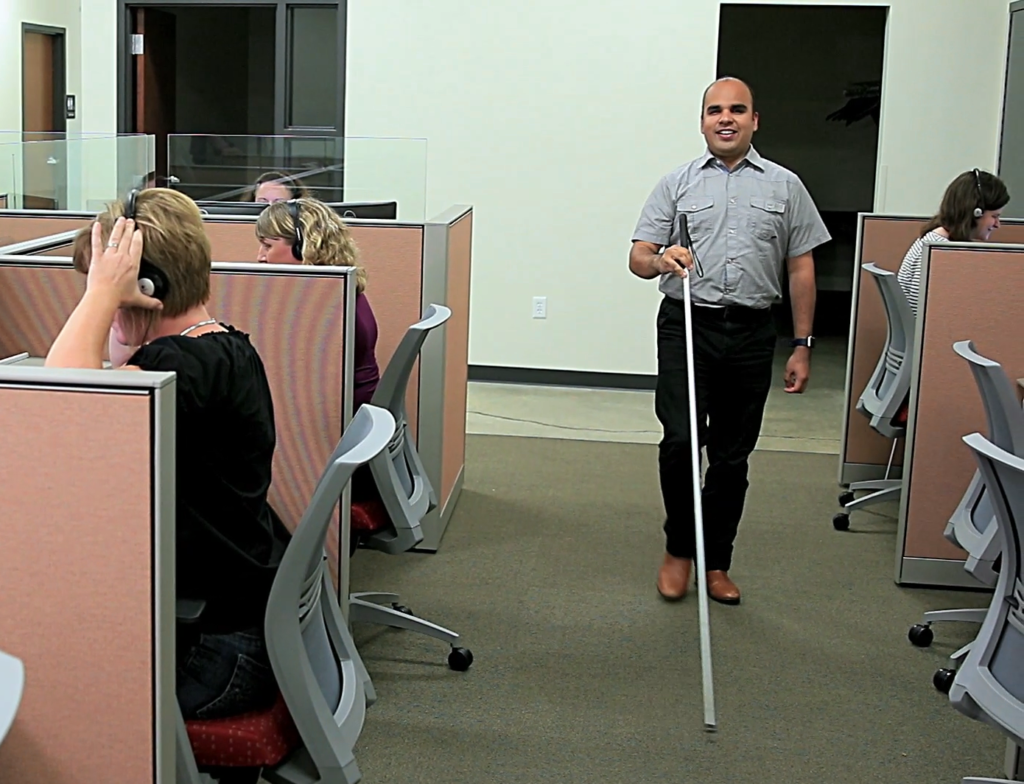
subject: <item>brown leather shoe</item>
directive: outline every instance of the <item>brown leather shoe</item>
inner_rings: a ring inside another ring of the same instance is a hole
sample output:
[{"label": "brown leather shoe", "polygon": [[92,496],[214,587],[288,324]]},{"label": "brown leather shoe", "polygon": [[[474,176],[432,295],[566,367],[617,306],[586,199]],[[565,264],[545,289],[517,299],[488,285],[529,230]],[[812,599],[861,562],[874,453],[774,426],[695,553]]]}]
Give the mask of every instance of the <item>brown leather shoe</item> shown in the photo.
[{"label": "brown leather shoe", "polygon": [[666,601],[680,601],[687,593],[691,569],[691,559],[674,557],[666,553],[658,574],[657,585],[658,592]]},{"label": "brown leather shoe", "polygon": [[741,596],[738,586],[729,578],[727,571],[717,570],[707,571],[707,582],[708,594],[711,599],[724,604],[735,605],[740,604]]}]

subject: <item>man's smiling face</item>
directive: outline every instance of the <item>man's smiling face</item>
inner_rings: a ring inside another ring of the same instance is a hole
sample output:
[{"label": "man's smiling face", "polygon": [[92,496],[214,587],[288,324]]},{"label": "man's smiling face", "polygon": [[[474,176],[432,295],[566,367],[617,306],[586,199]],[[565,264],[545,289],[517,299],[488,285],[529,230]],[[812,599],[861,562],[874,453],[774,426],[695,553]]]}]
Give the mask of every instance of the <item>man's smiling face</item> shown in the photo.
[{"label": "man's smiling face", "polygon": [[758,115],[752,108],[753,98],[745,83],[735,79],[726,79],[713,84],[705,95],[701,130],[713,155],[728,165],[743,159],[750,147],[752,137],[758,126]]}]

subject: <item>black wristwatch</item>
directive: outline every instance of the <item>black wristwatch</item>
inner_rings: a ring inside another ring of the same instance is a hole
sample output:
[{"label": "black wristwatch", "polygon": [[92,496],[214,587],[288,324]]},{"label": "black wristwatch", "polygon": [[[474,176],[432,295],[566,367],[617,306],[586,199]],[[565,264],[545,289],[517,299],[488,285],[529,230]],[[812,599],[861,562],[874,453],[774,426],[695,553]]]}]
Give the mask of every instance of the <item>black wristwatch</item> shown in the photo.
[{"label": "black wristwatch", "polygon": [[815,339],[812,335],[805,338],[795,338],[790,341],[790,346],[794,348],[797,347],[806,347],[809,349],[813,349]]}]

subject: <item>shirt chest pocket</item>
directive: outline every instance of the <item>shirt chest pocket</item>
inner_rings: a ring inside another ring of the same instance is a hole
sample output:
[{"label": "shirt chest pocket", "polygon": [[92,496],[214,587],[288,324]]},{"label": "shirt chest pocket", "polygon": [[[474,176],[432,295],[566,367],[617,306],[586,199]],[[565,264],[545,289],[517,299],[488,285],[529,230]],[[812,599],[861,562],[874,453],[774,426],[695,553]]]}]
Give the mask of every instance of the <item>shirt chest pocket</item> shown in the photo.
[{"label": "shirt chest pocket", "polygon": [[687,224],[691,237],[699,237],[708,235],[712,233],[714,225],[713,214],[714,198],[706,196],[689,196],[679,202],[677,208],[677,227],[679,222],[679,215],[686,215]]},{"label": "shirt chest pocket", "polygon": [[766,241],[774,241],[783,235],[785,228],[785,215],[787,207],[786,201],[774,198],[766,198],[754,195],[750,200],[750,229],[758,239]]}]

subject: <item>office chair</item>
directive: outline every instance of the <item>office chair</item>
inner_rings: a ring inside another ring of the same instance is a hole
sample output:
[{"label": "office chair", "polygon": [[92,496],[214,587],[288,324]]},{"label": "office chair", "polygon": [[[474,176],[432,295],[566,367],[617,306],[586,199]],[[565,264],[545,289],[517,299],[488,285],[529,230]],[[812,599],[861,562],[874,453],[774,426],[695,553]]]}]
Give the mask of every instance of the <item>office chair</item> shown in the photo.
[{"label": "office chair", "polygon": [[[980,471],[976,471],[968,488],[945,528],[944,535],[949,541],[967,552],[968,557],[964,569],[983,585],[993,587],[997,580],[994,564],[1000,553],[1000,540],[995,534],[993,507]],[[959,341],[953,345],[954,351],[968,362],[978,388],[988,424],[988,439],[999,448],[1011,454],[1024,457],[1024,412],[1017,401],[1013,386],[1000,364],[977,353],[972,341]],[[922,622],[911,627],[907,637],[917,647],[927,647],[933,640],[932,623],[938,621],[983,622],[987,609],[981,608],[932,611],[924,614]],[[963,658],[969,650],[969,644],[949,657],[953,663]]]},{"label": "office chair", "polygon": [[23,663],[20,659],[0,650],[0,745],[12,726],[20,704],[24,689],[25,679],[25,671]]},{"label": "office chair", "polygon": [[[423,540],[421,522],[427,513],[437,507],[438,501],[409,431],[405,400],[410,376],[428,334],[451,318],[451,309],[438,305],[429,305],[422,320],[409,328],[388,364],[372,399],[372,404],[387,409],[396,419],[396,432],[387,449],[369,463],[381,501],[352,504],[352,531],[364,546],[391,554],[406,552]],[[401,605],[398,594],[373,592],[351,593],[349,608],[351,621],[371,623],[418,632],[446,642],[451,646],[447,662],[452,669],[464,672],[472,663],[472,654],[467,648],[455,647],[460,635],[445,628],[414,616],[408,608]]]},{"label": "office chair", "polygon": [[[884,479],[851,483],[846,491],[838,497],[844,511],[833,516],[834,529],[842,531],[849,529],[849,512],[883,502],[898,500],[902,491],[902,480],[889,478],[898,442],[906,435],[907,413],[907,401],[910,385],[911,362],[907,361],[913,350],[914,315],[898,282],[896,274],[879,268],[872,262],[861,267],[872,275],[879,289],[885,308],[888,326],[886,343],[875,369],[857,404],[857,411],[868,417],[872,429],[893,441]],[[868,495],[856,499],[855,492],[867,491]]]},{"label": "office chair", "polygon": [[[997,728],[1017,745],[1024,746],[1024,675],[1020,663],[1024,650],[1024,586],[1021,582],[1021,538],[1024,533],[1024,460],[998,447],[977,432],[963,438],[973,452],[995,512],[993,526],[1002,552],[1002,561],[994,595],[975,643],[958,671],[940,670],[935,677],[935,685],[942,690],[948,690],[950,701],[955,709],[967,716]],[[1004,779],[965,777],[962,784],[1009,781]]]},{"label": "office chair", "polygon": [[254,780],[257,773],[269,784],[356,784],[362,777],[352,751],[361,731],[367,706],[375,701],[375,693],[338,605],[323,547],[338,499],[356,469],[383,451],[395,433],[395,420],[389,412],[371,405],[360,408],[335,449],[282,559],[269,596],[265,622],[265,632],[270,662],[281,693],[273,707],[241,716],[214,720],[178,722],[178,784],[199,784],[199,768],[207,769],[224,781]]}]

